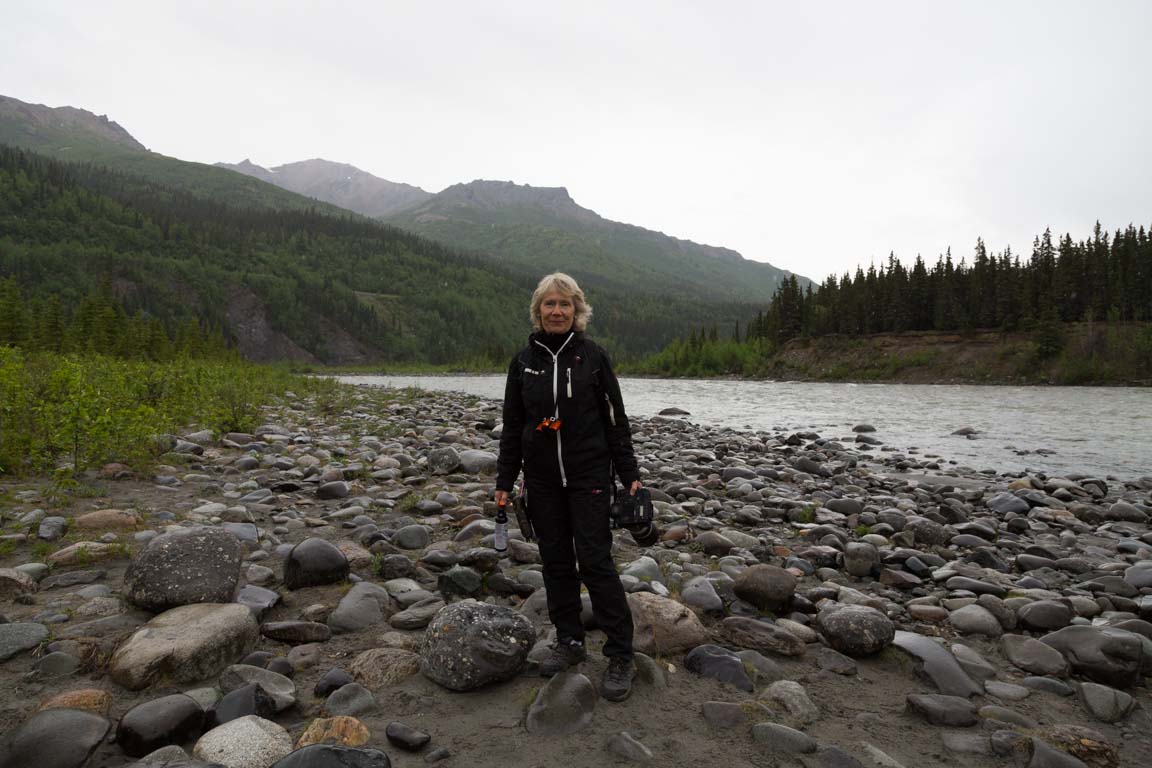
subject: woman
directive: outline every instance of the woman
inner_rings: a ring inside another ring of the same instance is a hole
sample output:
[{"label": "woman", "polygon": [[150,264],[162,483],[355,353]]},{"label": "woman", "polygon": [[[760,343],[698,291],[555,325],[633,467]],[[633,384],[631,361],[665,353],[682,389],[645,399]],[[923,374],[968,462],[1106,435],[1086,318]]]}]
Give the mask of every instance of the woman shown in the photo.
[{"label": "woman", "polygon": [[496,489],[496,502],[505,504],[523,466],[528,504],[541,555],[549,615],[558,637],[541,665],[541,673],[549,677],[586,659],[581,611],[580,583],[587,586],[595,619],[607,637],[603,651],[609,662],[601,682],[601,695],[615,702],[628,697],[635,672],[632,648],[632,616],[611,555],[612,535],[608,524],[614,472],[633,495],[641,488],[630,432],[617,380],[605,351],[582,335],[592,311],[576,281],[563,272],[543,277],[533,295],[529,311],[534,330],[525,348],[510,363],[505,393]]}]

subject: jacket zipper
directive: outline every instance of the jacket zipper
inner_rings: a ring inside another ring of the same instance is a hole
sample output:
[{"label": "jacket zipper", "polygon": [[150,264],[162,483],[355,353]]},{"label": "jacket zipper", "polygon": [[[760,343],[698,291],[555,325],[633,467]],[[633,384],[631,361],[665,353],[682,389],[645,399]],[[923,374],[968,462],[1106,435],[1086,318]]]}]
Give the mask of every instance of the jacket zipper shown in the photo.
[{"label": "jacket zipper", "polygon": [[[555,406],[554,417],[559,419],[558,359],[560,354],[575,335],[571,332],[568,337],[556,352],[554,353],[545,345],[538,340],[534,342],[551,355],[553,362],[553,393]],[[566,474],[563,462],[562,451],[562,443],[560,431],[556,430],[558,464],[563,488],[567,486]],[[570,368],[568,372],[569,397],[571,397]]]}]

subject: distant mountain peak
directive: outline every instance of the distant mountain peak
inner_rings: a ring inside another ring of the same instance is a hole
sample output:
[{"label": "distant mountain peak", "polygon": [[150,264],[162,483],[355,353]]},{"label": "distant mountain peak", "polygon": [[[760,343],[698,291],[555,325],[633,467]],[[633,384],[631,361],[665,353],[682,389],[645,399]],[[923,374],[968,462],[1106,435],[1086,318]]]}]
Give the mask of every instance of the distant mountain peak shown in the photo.
[{"label": "distant mountain peak", "polygon": [[478,179],[470,182],[452,185],[438,194],[435,199],[441,204],[461,208],[476,208],[494,211],[505,209],[534,210],[544,212],[562,219],[571,219],[590,223],[604,221],[598,214],[577,204],[565,187],[539,187],[507,181]]},{"label": "distant mountain peak", "polygon": [[416,186],[386,180],[349,164],[317,158],[267,168],[257,165],[247,159],[237,164],[219,163],[215,165],[267,181],[283,188],[375,218],[387,216],[417,206],[432,196]]}]

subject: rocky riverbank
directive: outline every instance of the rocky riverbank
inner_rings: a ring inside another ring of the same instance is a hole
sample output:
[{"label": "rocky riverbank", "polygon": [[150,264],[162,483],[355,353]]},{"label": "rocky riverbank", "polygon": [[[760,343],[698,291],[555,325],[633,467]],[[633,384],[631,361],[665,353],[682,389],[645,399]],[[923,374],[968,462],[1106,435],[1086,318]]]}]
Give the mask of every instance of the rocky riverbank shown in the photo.
[{"label": "rocky riverbank", "polygon": [[446,765],[579,768],[633,762],[680,766],[1142,766],[1152,762],[1147,676],[1152,674],[1152,479],[990,475],[890,447],[865,424],[841,434],[738,432],[662,416],[633,423],[638,457],[657,505],[664,540],[644,550],[619,531],[615,551],[636,621],[639,677],[629,700],[612,705],[596,695],[603,660],[595,651],[577,671],[548,680],[534,674],[549,630],[536,547],[513,536],[506,558],[491,550],[493,469],[500,426],[498,404],[454,394],[358,391],[340,402],[302,400],[267,410],[267,423],[249,434],[185,434],[148,478],[114,465],[75,488],[8,481],[0,541],[0,718],[1,768],[111,768],[130,765],[306,768]]}]

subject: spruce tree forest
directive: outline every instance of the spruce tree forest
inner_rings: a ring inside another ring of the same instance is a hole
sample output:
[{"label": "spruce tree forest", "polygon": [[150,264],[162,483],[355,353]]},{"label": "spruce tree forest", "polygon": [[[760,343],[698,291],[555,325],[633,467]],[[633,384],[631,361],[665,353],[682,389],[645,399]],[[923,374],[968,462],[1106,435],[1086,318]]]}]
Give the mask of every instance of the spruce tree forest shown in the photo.
[{"label": "spruce tree forest", "polygon": [[[1131,225],[1110,235],[1098,222],[1089,239],[1075,241],[1067,234],[1055,241],[1050,229],[1035,238],[1031,254],[1024,259],[1009,250],[990,254],[982,240],[978,240],[971,261],[944,253],[930,268],[919,255],[910,269],[892,254],[882,266],[858,267],[855,274],[832,275],[817,286],[802,290],[795,277],[787,278],[766,307],[741,325],[722,329],[714,325],[697,329],[638,366],[644,373],[670,375],[774,375],[775,358],[792,340],[813,340],[831,336],[854,337],[915,331],[972,333],[987,329],[1027,340],[1033,363],[1041,364],[1066,353],[1071,356],[1109,354],[1109,365],[1078,373],[1070,383],[1113,383],[1116,378],[1142,380],[1152,377],[1152,237],[1145,228]],[[1069,347],[1070,338],[1082,334],[1087,325],[1087,343]]]}]

